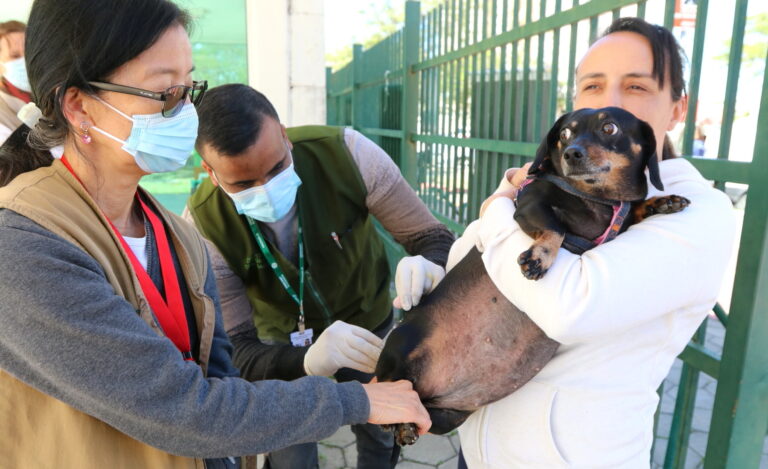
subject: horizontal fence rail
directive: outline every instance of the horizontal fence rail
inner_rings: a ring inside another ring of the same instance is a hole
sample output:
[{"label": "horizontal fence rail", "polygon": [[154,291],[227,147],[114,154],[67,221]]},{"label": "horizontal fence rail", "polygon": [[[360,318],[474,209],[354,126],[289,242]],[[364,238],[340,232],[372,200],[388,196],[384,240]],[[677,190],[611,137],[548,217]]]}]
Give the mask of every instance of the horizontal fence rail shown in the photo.
[{"label": "horizontal fence rail", "polygon": [[[560,114],[572,110],[575,71],[580,57],[614,18],[634,15],[671,28],[675,21],[675,0],[447,0],[423,15],[418,2],[407,1],[404,28],[366,50],[354,45],[352,62],[337,71],[327,70],[327,123],[354,127],[385,149],[401,169],[405,178],[439,220],[459,234],[477,216],[480,205],[493,191],[507,168],[520,166],[533,158],[542,135]],[[734,291],[728,310],[716,304],[713,315],[727,328],[722,355],[706,346],[706,321],[680,356],[683,366],[663,467],[685,468],[698,380],[701,372],[718,381],[705,458],[705,468],[742,468],[758,466],[768,421],[768,347],[760,346],[768,335],[768,261],[766,231],[768,208],[768,91],[768,79],[763,69],[762,87],[753,92],[760,105],[752,157],[751,162],[730,160],[744,44],[748,15],[748,0],[736,0],[729,44],[719,140],[714,159],[693,158],[708,20],[710,8],[709,0],[698,0],[688,44],[687,91],[689,110],[675,147],[720,189],[747,191]],[[404,251],[381,229],[392,261]]]}]

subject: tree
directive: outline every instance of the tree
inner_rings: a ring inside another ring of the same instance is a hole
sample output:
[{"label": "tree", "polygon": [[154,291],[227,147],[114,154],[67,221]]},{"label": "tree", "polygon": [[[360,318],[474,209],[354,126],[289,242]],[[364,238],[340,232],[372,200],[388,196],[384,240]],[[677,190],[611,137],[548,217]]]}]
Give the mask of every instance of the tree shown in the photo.
[{"label": "tree", "polygon": [[[368,49],[400,29],[404,25],[405,1],[401,0],[386,0],[383,5],[379,2],[369,0],[366,8],[360,8],[359,13],[367,17],[367,23],[374,32],[362,42],[363,48]],[[352,61],[352,43],[340,49],[326,54],[326,63],[336,71]],[[439,5],[443,0],[420,0],[422,14]]]}]

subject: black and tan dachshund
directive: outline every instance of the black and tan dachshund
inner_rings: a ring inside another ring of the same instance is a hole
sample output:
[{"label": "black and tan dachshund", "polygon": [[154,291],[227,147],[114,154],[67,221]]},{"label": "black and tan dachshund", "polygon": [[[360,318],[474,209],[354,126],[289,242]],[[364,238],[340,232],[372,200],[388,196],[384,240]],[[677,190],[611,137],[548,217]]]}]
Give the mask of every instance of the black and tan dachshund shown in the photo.
[{"label": "black and tan dachshund", "polygon": [[690,203],[687,199],[673,195],[647,199],[646,167],[651,183],[659,190],[664,190],[659,175],[656,142],[652,127],[621,108],[610,107],[600,109],[583,109],[564,115],[558,119],[538,149],[536,157],[529,171],[529,178],[517,197],[517,207],[514,218],[525,232],[534,239],[533,246],[519,256],[518,261],[525,277],[535,280],[541,278],[551,266],[561,245],[578,254],[611,239],[634,223],[654,214],[679,212]]},{"label": "black and tan dachshund", "polygon": [[[443,434],[456,428],[476,409],[509,395],[530,380],[554,355],[559,345],[502,294],[490,279],[478,250],[473,248],[447,275],[434,291],[423,299],[388,337],[377,366],[376,375],[379,381],[411,380],[430,414],[433,424],[431,433]],[[527,278],[540,278],[551,265],[561,245],[580,253],[624,230],[629,223],[656,213],[669,213],[681,210],[689,203],[685,198],[673,196],[644,200],[647,194],[646,167],[653,185],[661,189],[654,134],[650,126],[617,107],[596,110],[586,109],[567,114],[558,120],[539,147],[534,163],[529,171],[531,181],[519,192],[515,217],[522,228],[535,239],[532,247],[521,255],[519,261]],[[393,426],[398,445],[414,443],[418,437],[412,423]]]}]

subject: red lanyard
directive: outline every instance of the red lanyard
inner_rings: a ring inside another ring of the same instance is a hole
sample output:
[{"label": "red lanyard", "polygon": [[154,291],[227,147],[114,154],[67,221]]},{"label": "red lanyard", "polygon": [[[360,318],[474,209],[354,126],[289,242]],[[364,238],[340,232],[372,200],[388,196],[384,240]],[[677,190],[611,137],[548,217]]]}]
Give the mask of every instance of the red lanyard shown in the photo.
[{"label": "red lanyard", "polygon": [[10,82],[3,78],[3,82],[9,94],[21,100],[25,103],[29,103],[31,100],[31,95],[28,93],[21,90],[16,87]]},{"label": "red lanyard", "polygon": [[[105,216],[129,258],[151,309],[154,313],[167,337],[179,348],[185,360],[193,360],[190,343],[188,327],[184,306],[170,248],[163,223],[159,218],[136,193],[136,197],[140,204],[153,229],[159,255],[162,276],[167,302],[163,298],[156,286],[120,233],[110,220]],[[78,181],[82,182],[77,176],[64,156],[60,160]]]}]

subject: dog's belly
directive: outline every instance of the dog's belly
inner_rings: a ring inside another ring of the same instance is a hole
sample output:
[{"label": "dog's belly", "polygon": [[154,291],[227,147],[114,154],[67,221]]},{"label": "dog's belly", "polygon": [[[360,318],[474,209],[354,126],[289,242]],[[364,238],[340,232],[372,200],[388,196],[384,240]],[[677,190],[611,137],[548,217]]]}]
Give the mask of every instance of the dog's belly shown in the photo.
[{"label": "dog's belly", "polygon": [[478,251],[474,249],[448,273],[438,288],[409,313],[401,325],[391,333],[383,350],[376,372],[380,380],[410,379],[427,407],[471,412],[483,405],[493,402],[513,392],[534,376],[554,356],[558,343],[550,339],[523,313],[504,297],[490,280]]}]

